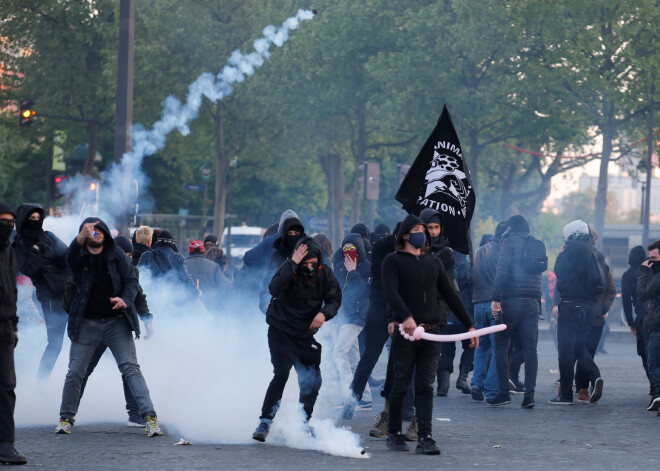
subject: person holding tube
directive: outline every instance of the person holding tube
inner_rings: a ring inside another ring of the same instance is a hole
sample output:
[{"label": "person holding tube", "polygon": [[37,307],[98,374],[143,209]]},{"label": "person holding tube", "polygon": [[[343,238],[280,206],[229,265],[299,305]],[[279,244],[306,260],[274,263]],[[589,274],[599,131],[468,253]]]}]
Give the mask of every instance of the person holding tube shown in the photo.
[{"label": "person holding tube", "polygon": [[[402,432],[402,413],[403,403],[414,369],[415,373],[415,401],[418,426],[418,437],[417,454],[438,455],[440,451],[432,437],[433,386],[435,382],[440,349],[440,343],[424,340],[412,342],[404,338],[399,329],[400,324],[407,335],[412,335],[418,326],[423,326],[426,332],[439,334],[446,323],[447,313],[440,301],[444,299],[447,305],[469,331],[474,330],[474,326],[455,288],[451,283],[439,258],[428,253],[431,239],[427,227],[417,216],[408,215],[401,223],[395,245],[395,251],[385,258],[382,265],[382,283],[391,322],[389,328],[392,335],[391,359],[394,363],[394,380],[389,398],[390,406],[386,447],[394,451],[409,451]],[[473,338],[471,347],[476,348],[479,339]]]}]

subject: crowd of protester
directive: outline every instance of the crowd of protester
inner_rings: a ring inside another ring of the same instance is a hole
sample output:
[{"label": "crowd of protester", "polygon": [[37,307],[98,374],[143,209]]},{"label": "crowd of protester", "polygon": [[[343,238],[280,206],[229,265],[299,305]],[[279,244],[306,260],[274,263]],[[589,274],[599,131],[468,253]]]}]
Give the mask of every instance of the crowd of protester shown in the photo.
[{"label": "crowd of protester", "polygon": [[[13,352],[17,342],[17,314],[45,324],[48,342],[38,367],[38,378],[48,379],[61,352],[65,330],[71,341],[57,433],[70,434],[86,383],[104,351],[109,348],[117,362],[123,382],[129,425],[143,427],[149,437],[163,434],[136,357],[134,339],[141,335],[140,320],[145,325],[145,338],[152,336],[152,317],[138,277],[147,272],[153,281],[173,283],[211,310],[233,298],[251,299],[264,314],[268,329],[267,339],[274,373],[265,395],[254,439],[263,442],[267,438],[292,367],[297,371],[308,434],[315,436],[309,423],[321,385],[321,345],[314,335],[322,328],[332,341],[331,355],[339,383],[336,404],[344,420],[351,420],[356,411],[371,411],[376,388],[386,400],[369,435],[384,438],[390,451],[407,451],[409,441],[417,441],[416,454],[440,454],[432,435],[433,397],[449,395],[457,348],[456,342],[408,341],[403,335],[413,335],[419,325],[428,333],[457,334],[505,323],[507,329],[462,341],[455,388],[473,400],[495,406],[511,405],[512,394],[522,393],[521,408],[534,409],[538,363],[537,350],[539,319],[548,311],[556,328],[559,371],[558,390],[547,402],[554,406],[599,402],[604,392],[604,380],[595,358],[617,288],[603,254],[596,248],[597,233],[582,220],[571,221],[563,229],[564,244],[551,271],[543,242],[535,238],[526,219],[519,214],[499,223],[493,234],[485,235],[472,255],[455,251],[443,233],[443,215],[431,208],[403,219],[393,230],[381,224],[372,232],[363,224],[354,225],[335,250],[326,234],[308,234],[295,212],[287,209],[265,232],[262,242],[244,255],[240,268],[233,272],[215,234],[188,242],[184,255],[169,231],[141,225],[130,238],[115,235],[100,218],[86,218],[72,241],[63,241],[43,227],[45,212],[39,205],[24,204],[14,210],[0,203],[0,463],[23,464],[27,461],[14,449],[15,378]],[[621,284],[622,306],[650,385],[649,411],[660,411],[660,240],[646,247],[633,247]],[[385,347],[388,351],[387,375],[381,389],[371,375]]]}]

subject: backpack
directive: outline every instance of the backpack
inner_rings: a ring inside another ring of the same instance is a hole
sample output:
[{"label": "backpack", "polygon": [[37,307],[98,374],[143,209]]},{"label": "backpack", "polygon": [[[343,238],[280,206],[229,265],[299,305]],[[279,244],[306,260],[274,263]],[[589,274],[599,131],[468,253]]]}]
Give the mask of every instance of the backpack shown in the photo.
[{"label": "backpack", "polygon": [[543,242],[535,238],[530,235],[525,241],[523,247],[522,260],[522,264],[525,270],[526,271],[531,274],[540,274],[547,270],[548,266],[548,258],[546,254],[546,248]]},{"label": "backpack", "polygon": [[590,291],[592,295],[600,296],[605,292],[608,280],[607,275],[608,269],[604,262],[604,258],[598,256],[597,249],[592,249],[592,262],[589,267],[589,270],[587,275],[588,285],[591,288]]}]

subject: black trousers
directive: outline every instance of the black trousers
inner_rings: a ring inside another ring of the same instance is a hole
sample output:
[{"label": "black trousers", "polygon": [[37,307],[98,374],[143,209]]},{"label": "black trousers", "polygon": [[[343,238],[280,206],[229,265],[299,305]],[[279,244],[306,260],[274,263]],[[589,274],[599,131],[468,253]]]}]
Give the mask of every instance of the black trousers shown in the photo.
[{"label": "black trousers", "polygon": [[[137,401],[136,401],[124,376],[122,376],[123,387],[126,404],[126,407],[130,421],[137,423],[141,423],[144,421],[139,412],[139,407]],[[89,377],[92,373],[100,360],[103,354],[107,350],[107,346],[101,344],[94,353],[87,368],[86,376],[84,378],[81,384],[80,391],[80,400],[82,397]]]},{"label": "black trousers", "polygon": [[16,380],[14,360],[14,351],[17,338],[10,321],[0,321],[0,442],[14,442],[15,430],[14,417],[14,413],[16,398],[15,394]]},{"label": "black trousers", "polygon": [[[430,435],[432,430],[433,393],[438,361],[440,353],[440,348],[437,342],[422,340],[412,342],[403,338],[396,328],[392,341],[392,356],[390,361],[394,363],[394,378],[390,395],[390,404],[388,430],[391,434],[400,433],[402,429],[402,414],[404,401],[414,370],[415,372],[415,403],[419,437]],[[439,333],[440,329],[433,329],[430,333]]]},{"label": "black trousers", "polygon": [[[454,362],[456,351],[456,342],[440,342],[441,354],[438,363],[438,375],[443,371],[449,371],[450,375],[454,371]],[[459,372],[469,372],[473,370],[475,349],[470,347],[470,340],[461,340],[462,352],[459,365]],[[443,334],[452,335],[466,332],[465,327],[461,324],[452,323],[445,326],[442,330]]]},{"label": "black trousers", "polygon": [[268,341],[274,372],[274,376],[267,390],[263,404],[260,418],[272,420],[275,416],[280,404],[284,389],[292,367],[296,369],[300,391],[299,401],[303,406],[308,421],[311,417],[322,381],[320,369],[321,357],[321,345],[311,336],[304,338],[294,337],[270,325],[268,332]]},{"label": "black trousers", "polygon": [[637,345],[637,354],[641,357],[644,369],[650,382],[650,378],[648,370],[647,348],[648,344],[648,333],[644,329],[644,318],[638,316],[635,320],[636,337]]},{"label": "black trousers", "polygon": [[[593,359],[594,359],[604,330],[605,325],[593,325],[585,341],[585,346],[587,351]],[[582,389],[589,389],[589,380],[587,371],[581,363],[577,362],[575,377],[576,392],[578,392]]]},{"label": "black trousers", "polygon": [[387,331],[388,323],[386,312],[386,306],[372,303],[367,311],[365,325],[363,332],[365,335],[365,347],[355,371],[353,380],[350,387],[357,400],[361,400],[368,380],[382,352],[384,346],[389,336]]}]

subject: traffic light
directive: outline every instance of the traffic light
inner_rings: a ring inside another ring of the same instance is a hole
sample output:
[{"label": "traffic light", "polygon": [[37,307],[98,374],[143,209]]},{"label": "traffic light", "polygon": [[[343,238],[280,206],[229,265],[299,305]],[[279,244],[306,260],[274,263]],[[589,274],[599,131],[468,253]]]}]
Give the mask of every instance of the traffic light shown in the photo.
[{"label": "traffic light", "polygon": [[62,197],[61,188],[62,183],[68,178],[64,175],[54,175],[53,180],[51,184],[51,198],[54,200],[58,199]]},{"label": "traffic light", "polygon": [[36,112],[34,109],[34,102],[30,100],[20,100],[20,108],[19,125],[23,127],[30,126],[33,122]]}]

